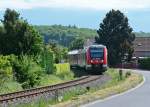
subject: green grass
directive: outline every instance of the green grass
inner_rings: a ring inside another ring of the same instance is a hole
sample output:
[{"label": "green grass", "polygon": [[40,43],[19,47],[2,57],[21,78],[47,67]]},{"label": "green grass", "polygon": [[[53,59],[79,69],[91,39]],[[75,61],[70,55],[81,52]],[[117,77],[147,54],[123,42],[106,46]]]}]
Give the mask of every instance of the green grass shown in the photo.
[{"label": "green grass", "polygon": [[0,94],[3,94],[12,92],[24,90],[23,89],[21,86],[21,84],[20,84],[15,81],[6,81],[8,82],[4,82],[2,86],[0,86]]},{"label": "green grass", "polygon": [[51,85],[64,82],[75,79],[73,72],[70,70],[70,66],[69,63],[65,63],[61,64],[55,64],[56,70],[56,72],[55,73],[50,75],[44,74],[43,74],[40,82],[40,86],[44,86]]},{"label": "green grass", "polygon": [[[53,105],[58,104],[56,103],[67,101],[71,99],[75,99],[78,98],[79,95],[82,95],[87,93],[88,91],[93,92],[94,92],[100,89],[100,87],[93,87],[95,88],[90,88],[90,90],[78,88],[75,88],[69,91],[65,92],[63,96],[60,96],[62,97],[62,101],[57,100],[60,98],[60,97],[59,95],[58,99],[54,99],[46,102],[43,102],[43,104],[47,105],[47,102],[50,106],[50,104]],[[119,74],[116,70],[112,69],[110,69],[105,73],[110,76],[111,76],[112,80],[107,83],[106,86],[103,86],[104,89],[107,85],[107,88],[110,84],[111,86],[117,84],[119,81]],[[43,77],[45,79],[42,84],[46,84],[51,82],[51,80],[54,80],[54,83],[59,82],[61,82],[61,80],[59,80],[57,76],[52,76],[52,78],[51,78],[48,76],[47,78]],[[42,106],[37,105],[39,106],[36,105],[36,102],[35,104],[33,103],[31,103],[31,105],[35,105],[31,107],[35,107],[37,106],[37,107],[41,107]],[[57,73],[62,74],[62,71],[58,71]],[[63,67],[65,66],[57,65],[57,67]],[[39,102],[41,102],[40,100]]]},{"label": "green grass", "polygon": [[[129,89],[134,87],[138,84],[142,82],[143,80],[142,76],[138,74],[132,73],[131,74],[129,73],[130,71],[125,72],[122,77],[122,79],[120,79],[119,72],[118,70],[114,69],[109,69],[106,73],[106,74],[111,76],[112,80],[107,82],[106,84],[101,87],[96,87],[92,88],[88,91],[84,93],[80,93],[80,94],[75,96],[72,94],[73,96],[68,99],[68,101],[61,103],[56,105],[56,107],[64,107],[69,105],[72,104],[75,106],[79,106],[79,105],[84,103],[87,102],[99,99],[102,99],[111,95],[112,95],[123,92]],[[127,75],[129,76],[126,76]]]},{"label": "green grass", "polygon": [[54,75],[49,75],[43,74],[40,82],[40,86],[44,86],[51,85],[63,82],[58,76]]},{"label": "green grass", "polygon": [[103,86],[102,88],[107,87],[113,86],[119,83],[119,82],[123,82],[126,78],[125,79],[125,74],[122,75],[122,79],[120,79],[119,70],[114,69],[110,69],[106,72],[104,73],[108,75],[112,78],[109,82],[108,80],[108,83]]},{"label": "green grass", "polygon": [[[46,107],[54,105],[57,107],[65,106],[76,103],[75,104],[77,105],[83,103],[81,102],[92,101],[97,99],[101,99],[109,96],[115,94],[120,93],[129,89],[136,86],[137,84],[141,83],[143,79],[141,75],[133,73],[132,73],[129,71],[125,73],[124,72],[121,80],[120,78],[119,71],[115,69],[110,69],[105,73],[110,76],[111,76],[112,79],[105,84],[101,87],[94,87],[89,89],[91,90],[84,89],[80,89],[82,88],[77,87],[69,91],[65,92],[63,96],[58,96],[57,98],[49,100],[45,100],[41,99],[41,100],[37,102],[33,102],[28,104],[22,104],[17,107]],[[52,80],[56,80],[55,83],[58,82],[62,81],[58,79],[59,80],[55,79],[58,77],[52,76]],[[50,77],[47,77],[47,81],[48,79]],[[61,101],[60,99],[61,97]],[[46,80],[45,81],[46,83]]]}]

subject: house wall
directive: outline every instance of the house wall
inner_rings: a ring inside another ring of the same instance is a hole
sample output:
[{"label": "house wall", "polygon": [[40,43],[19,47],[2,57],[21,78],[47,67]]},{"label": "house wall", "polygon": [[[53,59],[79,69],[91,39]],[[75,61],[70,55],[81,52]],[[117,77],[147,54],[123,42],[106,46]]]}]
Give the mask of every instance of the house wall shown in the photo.
[{"label": "house wall", "polygon": [[150,37],[136,37],[133,43],[134,43],[134,50],[133,57],[150,57]]},{"label": "house wall", "polygon": [[133,54],[134,57],[150,57],[150,51],[135,51]]}]

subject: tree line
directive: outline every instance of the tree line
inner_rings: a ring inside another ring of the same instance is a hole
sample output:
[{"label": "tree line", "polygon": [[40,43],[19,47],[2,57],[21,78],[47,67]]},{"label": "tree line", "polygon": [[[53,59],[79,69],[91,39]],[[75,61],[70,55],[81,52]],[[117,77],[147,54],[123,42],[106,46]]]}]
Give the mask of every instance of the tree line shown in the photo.
[{"label": "tree line", "polygon": [[33,87],[39,83],[42,73],[51,74],[55,72],[54,63],[59,63],[62,59],[66,59],[68,50],[77,49],[83,48],[84,42],[87,38],[95,38],[96,43],[106,45],[108,49],[108,59],[109,65],[113,66],[121,62],[126,55],[126,60],[130,61],[132,57],[133,50],[133,42],[135,38],[135,35],[132,28],[129,26],[128,19],[121,11],[117,10],[112,10],[108,12],[100,25],[99,29],[97,31],[95,30],[84,28],[79,28],[75,26],[64,26],[60,25],[46,26],[31,26],[27,21],[20,17],[20,14],[14,10],[8,9],[5,12],[4,16],[1,20],[2,25],[0,27],[0,68],[1,84],[4,82],[1,82],[9,78],[12,78],[21,83],[24,88]]},{"label": "tree line", "polygon": [[0,76],[1,76],[0,80],[0,85],[4,85],[3,84],[4,81],[8,81],[10,79],[16,80],[17,82],[21,83],[23,88],[28,88],[33,87],[39,84],[41,76],[44,74],[53,74],[55,71],[54,63],[59,63],[61,59],[65,58],[67,53],[67,49],[52,42],[48,43],[44,43],[43,37],[40,34],[34,27],[34,26],[30,25],[27,21],[20,17],[20,14],[14,10],[8,9],[7,9],[4,14],[3,19],[1,19],[2,26],[0,26]]}]

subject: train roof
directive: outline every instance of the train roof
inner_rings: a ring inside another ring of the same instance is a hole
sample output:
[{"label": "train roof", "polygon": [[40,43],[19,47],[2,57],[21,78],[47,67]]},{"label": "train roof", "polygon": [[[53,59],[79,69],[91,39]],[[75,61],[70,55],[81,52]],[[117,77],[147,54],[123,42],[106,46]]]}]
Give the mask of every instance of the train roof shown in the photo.
[{"label": "train roof", "polygon": [[107,46],[100,44],[95,44],[93,45],[89,45],[91,46],[83,47],[86,49],[92,47],[99,47],[103,48]]},{"label": "train roof", "polygon": [[101,44],[99,44],[97,45],[91,45],[88,47],[107,47]]},{"label": "train roof", "polygon": [[73,51],[69,51],[68,54],[69,55],[78,54],[79,52],[79,50],[71,50]]},{"label": "train roof", "polygon": [[84,49],[74,50],[68,52],[68,55],[72,55],[79,54],[82,52],[86,51],[88,48],[93,47],[99,47],[103,48],[107,46],[103,45],[100,44],[99,46],[99,44],[97,45],[98,44],[94,45],[91,45],[87,47],[84,47]]}]

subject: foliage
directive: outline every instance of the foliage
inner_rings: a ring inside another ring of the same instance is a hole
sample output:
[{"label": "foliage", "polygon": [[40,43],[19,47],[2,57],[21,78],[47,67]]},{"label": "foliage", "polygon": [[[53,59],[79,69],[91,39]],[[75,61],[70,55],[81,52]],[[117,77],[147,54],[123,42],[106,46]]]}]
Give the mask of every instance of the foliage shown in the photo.
[{"label": "foliage", "polygon": [[4,55],[15,54],[15,55],[28,54],[36,55],[41,52],[42,39],[39,34],[33,27],[28,24],[26,20],[24,20],[18,16],[20,16],[21,15],[14,10],[7,9],[5,12],[3,21],[1,19],[3,25],[0,29],[0,53]]},{"label": "foliage", "polygon": [[68,53],[68,48],[61,48],[61,59],[65,60],[63,61],[66,62],[68,55],[67,57]]},{"label": "foliage", "polygon": [[10,79],[11,76],[12,78],[12,68],[11,64],[9,60],[10,56],[4,56],[0,55],[0,85],[1,85],[6,81],[9,79]]},{"label": "foliage", "polygon": [[63,80],[59,77],[55,75],[51,74],[52,75],[48,74],[42,74],[40,82],[39,86],[40,85],[41,86],[45,86],[52,85],[63,82]]},{"label": "foliage", "polygon": [[41,61],[42,68],[44,68],[45,73],[50,74],[51,74],[55,71],[54,64],[53,55],[54,57],[53,53],[54,54],[50,47],[48,46],[50,45],[46,45],[45,44],[44,49],[41,55],[42,59],[41,57],[42,60]]},{"label": "foliage", "polygon": [[46,44],[47,43],[50,41],[55,41],[57,43],[66,47],[69,47],[70,43],[76,38],[80,37],[87,38],[94,38],[96,35],[97,37],[96,30],[94,30],[86,28],[78,28],[75,26],[69,26],[71,25],[67,26],[57,25],[54,25],[50,26],[35,26],[35,27],[40,33],[44,38]]},{"label": "foliage", "polygon": [[74,78],[74,76],[70,69],[70,67],[69,63],[64,63],[60,64],[55,64],[56,70],[55,74],[63,79],[68,80],[69,77],[69,80]]},{"label": "foliage", "polygon": [[150,37],[150,33],[142,32],[143,31],[139,32],[135,32],[136,37]]},{"label": "foliage", "polygon": [[116,64],[121,62],[121,61],[125,55],[126,54],[128,54],[128,60],[130,60],[132,56],[133,50],[133,42],[135,38],[135,35],[131,32],[133,31],[131,27],[129,26],[128,22],[128,18],[122,13],[118,10],[112,10],[106,14],[106,16],[103,21],[100,25],[100,27],[98,31],[97,32],[99,36],[97,37],[95,37],[95,39],[97,43],[106,45],[108,49],[108,56],[109,64],[112,65],[116,65]]},{"label": "foliage", "polygon": [[112,80],[110,81],[111,83],[109,84],[114,85],[117,83],[119,82],[117,81],[121,81],[125,79],[125,77],[126,76],[122,75],[122,79],[120,79],[119,70],[114,69],[110,69],[105,73],[110,76],[111,76]]},{"label": "foliage", "polygon": [[21,84],[18,83],[18,82],[11,80],[9,81],[7,81],[2,84],[4,85],[0,87],[0,94],[2,94],[14,92],[23,90]]},{"label": "foliage", "polygon": [[24,88],[28,88],[33,87],[38,84],[39,84],[42,71],[42,68],[35,62],[34,61],[32,57],[26,56],[21,56],[20,58],[15,60],[13,63],[13,71],[17,81],[20,83],[22,83],[22,87]]},{"label": "foliage", "polygon": [[125,74],[125,76],[127,79],[130,75],[131,77],[131,72],[129,71],[128,70]]},{"label": "foliage", "polygon": [[51,42],[49,43],[49,47],[53,52],[54,58],[53,58],[55,63],[59,63],[61,59],[61,52],[60,47],[55,43]]},{"label": "foliage", "polygon": [[143,59],[139,59],[139,66],[140,68],[150,70],[150,58],[147,58]]},{"label": "foliage", "polygon": [[71,42],[71,44],[69,48],[70,50],[79,49],[83,49],[84,43],[85,40],[82,38],[76,38],[75,40]]},{"label": "foliage", "polygon": [[54,59],[53,57],[54,60],[54,63],[59,63],[63,62],[67,59],[68,49],[55,43],[51,42],[48,44],[48,46],[53,52]]}]

